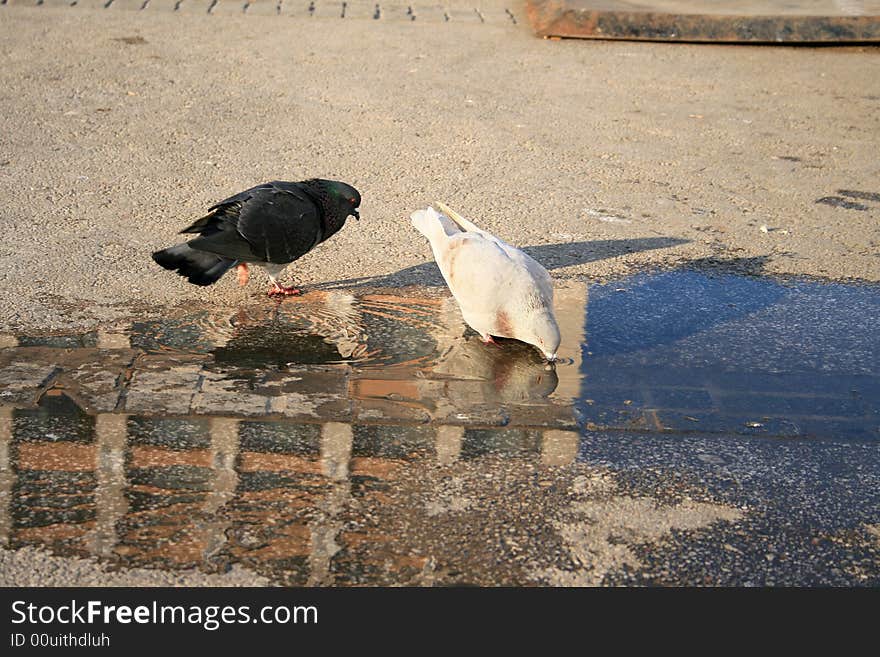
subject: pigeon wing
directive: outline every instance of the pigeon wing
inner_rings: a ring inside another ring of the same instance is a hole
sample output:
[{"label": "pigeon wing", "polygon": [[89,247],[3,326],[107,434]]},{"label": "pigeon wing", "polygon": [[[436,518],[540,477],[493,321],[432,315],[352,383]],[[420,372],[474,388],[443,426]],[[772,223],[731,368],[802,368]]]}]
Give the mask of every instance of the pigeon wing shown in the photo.
[{"label": "pigeon wing", "polygon": [[439,201],[435,203],[442,213],[451,219],[463,230],[481,237],[496,244],[511,260],[527,270],[540,292],[545,302],[553,300],[553,286],[551,277],[545,268],[523,251],[507,243],[490,233],[480,228],[445,204]]},{"label": "pigeon wing", "polygon": [[186,233],[199,233],[199,237],[190,240],[187,244],[191,249],[208,252],[226,258],[246,262],[257,260],[256,254],[250,243],[238,232],[237,227],[242,205],[241,201],[225,205],[215,206],[208,215],[203,217],[181,232]]},{"label": "pigeon wing", "polygon": [[474,233],[460,233],[449,238],[434,254],[451,292],[458,302],[467,323],[480,332],[498,334],[497,325],[499,314],[507,311],[511,300],[526,296],[533,287],[527,272],[507,255],[494,241]]},{"label": "pigeon wing", "polygon": [[540,293],[541,299],[545,305],[551,305],[553,300],[553,284],[551,276],[543,266],[524,252],[517,248],[498,240],[501,247],[512,261],[516,263],[527,271],[529,276]]},{"label": "pigeon wing", "polygon": [[294,186],[286,184],[284,188],[273,185],[271,189],[262,191],[243,205],[238,224],[238,231],[251,245],[262,261],[279,264],[287,264],[297,259],[309,251],[320,242],[323,235],[321,215],[316,202],[306,193]]},{"label": "pigeon wing", "polygon": [[318,208],[313,199],[290,183],[282,187],[275,183],[267,183],[242,192],[211,207],[212,212],[182,232],[200,232],[201,236],[188,243],[193,248],[244,261],[286,264],[304,255],[320,241],[322,233]]},{"label": "pigeon wing", "polygon": [[449,239],[450,246],[459,241],[458,256],[449,256],[441,269],[452,293],[458,302],[465,322],[481,334],[523,339],[523,320],[531,317],[537,309],[552,308],[553,293],[551,284],[547,283],[521,262],[511,256],[495,241],[473,233],[462,233]]}]

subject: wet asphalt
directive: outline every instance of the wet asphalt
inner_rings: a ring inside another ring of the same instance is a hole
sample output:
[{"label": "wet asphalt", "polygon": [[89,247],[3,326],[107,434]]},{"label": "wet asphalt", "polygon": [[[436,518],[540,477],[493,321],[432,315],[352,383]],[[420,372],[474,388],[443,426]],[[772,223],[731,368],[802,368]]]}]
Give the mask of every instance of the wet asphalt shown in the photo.
[{"label": "wet asphalt", "polygon": [[564,344],[559,364],[550,368],[531,348],[512,341],[486,347],[465,327],[451,300],[436,288],[358,292],[320,292],[228,312],[190,309],[81,334],[7,335],[0,355],[2,467],[1,540],[25,560],[34,546],[60,557],[93,559],[114,567],[212,575],[251,573],[255,582],[288,585],[589,585],[876,586],[880,581],[880,423],[877,321],[880,303],[877,287],[681,270],[559,288],[557,303]]}]

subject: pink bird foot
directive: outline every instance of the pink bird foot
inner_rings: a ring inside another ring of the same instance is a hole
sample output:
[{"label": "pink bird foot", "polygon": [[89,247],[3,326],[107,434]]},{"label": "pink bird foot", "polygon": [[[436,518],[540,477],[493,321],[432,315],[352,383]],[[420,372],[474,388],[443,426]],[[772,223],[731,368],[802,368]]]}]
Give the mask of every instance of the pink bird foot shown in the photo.
[{"label": "pink bird foot", "polygon": [[277,283],[276,283],[268,290],[268,296],[297,296],[302,294],[300,289],[293,287],[283,286]]},{"label": "pink bird foot", "polygon": [[247,263],[243,263],[236,266],[238,282],[239,286],[243,287],[248,284],[249,278],[249,269]]},{"label": "pink bird foot", "polygon": [[486,335],[488,336],[480,336],[480,340],[485,344],[497,344],[491,335]]}]

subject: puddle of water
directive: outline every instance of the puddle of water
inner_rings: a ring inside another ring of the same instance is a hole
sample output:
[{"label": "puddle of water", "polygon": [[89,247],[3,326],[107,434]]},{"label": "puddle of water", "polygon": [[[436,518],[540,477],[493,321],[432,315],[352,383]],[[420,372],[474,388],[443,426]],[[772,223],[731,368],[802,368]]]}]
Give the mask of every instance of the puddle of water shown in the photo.
[{"label": "puddle of water", "polygon": [[727,275],[705,275],[694,271],[637,276],[621,284],[592,286],[581,370],[585,380],[577,407],[581,421],[604,427],[707,432],[725,432],[788,437],[792,436],[880,440],[880,290],[876,287],[798,281],[782,282]]},{"label": "puddle of water", "polygon": [[149,352],[177,351],[185,353],[213,354],[215,360],[235,367],[263,369],[288,365],[355,362],[366,364],[398,363],[433,354],[437,347],[436,333],[442,333],[446,327],[442,324],[448,301],[441,299],[400,297],[395,295],[374,294],[356,298],[348,293],[319,291],[278,303],[241,309],[231,313],[204,311],[135,324],[120,329],[128,336],[132,347]]},{"label": "puddle of water", "polygon": [[[4,336],[0,357],[0,542],[6,547],[45,546],[62,555],[91,555],[125,565],[222,571],[236,562],[281,584],[469,582],[532,583],[541,558],[528,550],[557,554],[560,540],[546,520],[594,475],[586,461],[596,432],[663,432],[880,442],[880,293],[879,288],[674,272],[599,285],[569,285],[559,290],[557,307],[563,335],[562,364],[549,368],[534,349],[512,341],[486,347],[466,328],[451,300],[422,295],[320,293],[232,312],[202,311],[76,335]],[[511,559],[487,581],[475,575],[480,552],[449,554],[442,569],[429,554],[442,554],[445,534],[467,541],[501,541]],[[528,554],[533,566],[525,567],[516,555]],[[711,510],[720,519],[737,515]]]},{"label": "puddle of water", "polygon": [[731,433],[772,436],[880,439],[880,345],[880,294],[877,287],[796,281],[774,281],[739,276],[682,271],[642,275],[603,285],[572,284],[558,290],[557,309],[563,335],[560,363],[551,368],[534,349],[512,340],[486,347],[464,324],[452,299],[418,294],[353,294],[317,291],[300,298],[230,311],[202,310],[83,334],[7,336],[0,354],[0,401],[28,408],[49,388],[64,392],[88,412],[114,411],[168,415],[212,415],[284,417],[310,421],[425,422],[494,426]]},{"label": "puddle of water", "polygon": [[[223,571],[236,563],[282,584],[419,582],[428,559],[408,556],[404,545],[389,546],[384,523],[445,512],[423,496],[450,478],[437,470],[438,466],[498,457],[517,469],[516,480],[544,459],[560,463],[560,443],[567,443],[563,462],[574,463],[578,439],[577,432],[548,432],[532,429],[491,430],[449,427],[303,423],[222,418],[164,418],[115,414],[82,415],[69,400],[60,396],[64,410],[68,423],[63,433],[42,421],[46,406],[37,411],[5,409],[6,423],[0,416],[0,437],[5,505],[0,510],[0,541],[7,547],[43,546],[62,556],[96,556],[129,567]],[[492,476],[479,473],[477,484],[493,489]],[[448,504],[469,504],[464,498]]]}]

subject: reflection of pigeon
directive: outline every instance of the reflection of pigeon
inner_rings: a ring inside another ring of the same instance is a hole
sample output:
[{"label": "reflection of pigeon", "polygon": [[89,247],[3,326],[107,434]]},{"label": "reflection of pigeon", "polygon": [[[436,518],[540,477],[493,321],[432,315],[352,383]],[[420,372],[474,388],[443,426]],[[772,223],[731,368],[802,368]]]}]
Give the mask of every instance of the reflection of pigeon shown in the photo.
[{"label": "reflection of pigeon", "polygon": [[554,314],[552,281],[546,270],[530,256],[479,228],[439,202],[443,215],[430,207],[411,214],[412,224],[429,240],[437,264],[460,308],[465,322],[479,333],[484,342],[492,342],[492,336],[512,338],[537,346],[549,361],[555,360],[561,336]]},{"label": "reflection of pigeon", "polygon": [[211,207],[209,213],[180,232],[200,234],[195,239],[153,253],[153,259],[164,268],[174,270],[194,284],[202,286],[213,284],[228,270],[234,266],[239,267],[239,281],[243,286],[248,280],[248,264],[257,264],[266,268],[273,286],[268,293],[285,295],[298,294],[298,290],[280,285],[275,279],[287,265],[296,260],[341,229],[349,215],[359,218],[357,210],[361,200],[358,191],[346,183],[320,179],[312,179],[301,182],[286,182],[276,181],[256,186],[231,197]]},{"label": "reflection of pigeon", "polygon": [[[358,359],[364,357],[368,350],[355,297],[343,291],[319,291],[315,290],[300,296],[288,303],[275,306],[253,306],[239,309],[231,319],[220,313],[214,315],[215,325],[232,328],[224,332],[223,339],[214,343],[216,347],[228,347],[223,353],[227,356],[247,352],[264,359],[263,363],[335,362],[342,359]],[[331,351],[323,350],[319,343],[329,346]],[[216,330],[211,335],[221,337]],[[315,360],[316,356],[324,360]]]},{"label": "reflection of pigeon", "polygon": [[[458,380],[471,380],[478,383],[479,394],[475,397],[470,394],[468,399],[452,399],[454,404],[464,407],[477,399],[494,402],[530,403],[544,400],[554,392],[559,381],[554,365],[545,363],[533,349],[521,344],[511,343],[503,350],[481,348],[478,339],[472,335],[470,339],[459,338],[438,360],[431,370],[436,374],[445,375]],[[461,389],[474,393],[474,388],[450,387],[450,391]]]},{"label": "reflection of pigeon", "polygon": [[280,305],[276,315],[279,321],[297,323],[307,327],[309,332],[322,337],[324,342],[335,347],[340,357],[344,359],[364,357],[368,350],[366,343],[367,337],[362,326],[362,320],[355,297],[347,292],[336,290],[329,291],[313,291],[303,296],[295,303]]}]

